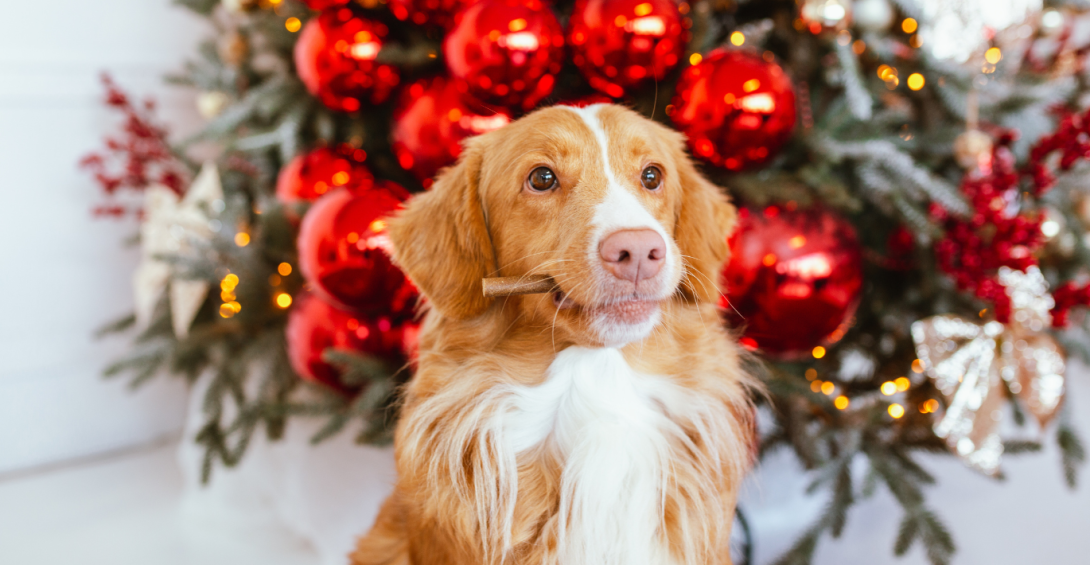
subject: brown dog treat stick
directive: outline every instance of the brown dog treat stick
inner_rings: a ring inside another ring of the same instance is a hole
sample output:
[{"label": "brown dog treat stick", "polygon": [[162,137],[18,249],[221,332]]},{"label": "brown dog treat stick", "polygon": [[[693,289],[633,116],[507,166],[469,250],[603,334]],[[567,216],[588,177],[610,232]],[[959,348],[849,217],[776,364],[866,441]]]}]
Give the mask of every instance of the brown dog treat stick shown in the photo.
[{"label": "brown dog treat stick", "polygon": [[506,296],[544,293],[552,291],[556,285],[552,278],[546,275],[531,275],[531,276],[482,278],[483,293],[485,297],[502,297]]}]

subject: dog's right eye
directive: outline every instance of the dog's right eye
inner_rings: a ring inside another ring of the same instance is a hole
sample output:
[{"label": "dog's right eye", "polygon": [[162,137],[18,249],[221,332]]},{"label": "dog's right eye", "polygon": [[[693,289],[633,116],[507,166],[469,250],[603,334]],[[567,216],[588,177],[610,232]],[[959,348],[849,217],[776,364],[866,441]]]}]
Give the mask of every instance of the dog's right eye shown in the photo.
[{"label": "dog's right eye", "polygon": [[538,167],[530,172],[527,182],[530,189],[536,192],[545,192],[556,188],[558,184],[557,178],[554,172],[547,167]]}]

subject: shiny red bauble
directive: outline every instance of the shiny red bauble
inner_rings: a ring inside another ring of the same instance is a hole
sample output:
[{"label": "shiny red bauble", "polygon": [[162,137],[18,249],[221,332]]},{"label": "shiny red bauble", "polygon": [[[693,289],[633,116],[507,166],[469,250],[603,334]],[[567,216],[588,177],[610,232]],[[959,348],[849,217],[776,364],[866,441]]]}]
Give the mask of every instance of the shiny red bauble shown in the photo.
[{"label": "shiny red bauble", "polygon": [[455,15],[454,25],[444,40],[443,50],[448,70],[469,98],[485,103],[529,110],[551,93],[555,85],[555,75],[561,70],[564,40],[560,25],[548,6],[540,0],[480,0]]},{"label": "shiny red bauble", "polygon": [[792,83],[781,67],[754,54],[731,50],[716,50],[697,64],[685,70],[676,88],[671,117],[680,130],[686,134],[690,147],[694,154],[716,165],[735,171],[767,162],[791,136],[796,120],[796,102]]},{"label": "shiny red bauble", "polygon": [[305,5],[311,9],[319,11],[338,6],[344,6],[350,3],[351,0],[301,0]]},{"label": "shiny red bauble", "polygon": [[298,75],[309,91],[331,109],[355,113],[363,103],[379,104],[386,99],[399,82],[399,73],[396,67],[377,62],[376,58],[383,46],[388,30],[386,24],[358,16],[351,7],[328,9],[309,21],[303,29],[295,46],[294,57]]},{"label": "shiny red bauble", "polygon": [[688,33],[682,25],[682,16],[675,0],[577,0],[569,24],[568,41],[573,51],[573,61],[594,88],[613,97],[621,97],[629,90],[650,80],[661,80],[677,65],[684,53]]},{"label": "shiny red bauble", "polygon": [[810,355],[814,347],[829,345],[839,340],[850,325],[861,295],[863,280],[861,250],[855,230],[848,221],[822,208],[790,211],[773,205],[761,210],[740,210],[740,226],[731,239],[731,258],[723,274],[729,302],[723,306],[733,325],[744,328],[743,344],[776,357],[791,359]]},{"label": "shiny red bauble", "polygon": [[384,315],[396,319],[410,316],[417,300],[417,291],[401,270],[394,266],[389,255],[390,243],[386,230],[387,220],[410,196],[403,188],[389,181],[381,181],[369,190],[357,193],[344,188],[332,190],[314,203],[302,220],[297,242],[301,272],[317,295],[350,311],[370,315]]},{"label": "shiny red bauble", "polygon": [[390,362],[395,368],[406,362],[415,352],[418,325],[413,322],[400,322],[386,317],[368,318],[340,309],[311,294],[301,294],[296,300],[289,314],[285,331],[288,359],[295,372],[305,380],[326,386],[346,394],[354,392],[360,385],[352,386],[342,382],[340,369],[323,360],[322,355],[328,349],[344,349],[376,357]]},{"label": "shiny red bauble", "polygon": [[343,187],[347,187],[353,190],[365,190],[373,185],[375,181],[374,176],[365,165],[366,153],[345,143],[334,147],[320,147],[309,152],[295,157],[282,168],[277,179],[276,194],[279,200],[286,203],[313,201],[332,189]]},{"label": "shiny red bauble", "polygon": [[389,0],[388,5],[391,12],[398,20],[409,21],[417,25],[430,25],[446,27],[452,23],[455,15],[458,11],[474,0]]},{"label": "shiny red bauble", "polygon": [[432,178],[439,169],[454,163],[461,152],[462,142],[465,138],[491,131],[505,125],[512,119],[504,110],[492,111],[462,102],[455,82],[442,76],[416,82],[404,91],[395,112],[391,134],[393,151],[402,167],[410,171],[428,187]]}]

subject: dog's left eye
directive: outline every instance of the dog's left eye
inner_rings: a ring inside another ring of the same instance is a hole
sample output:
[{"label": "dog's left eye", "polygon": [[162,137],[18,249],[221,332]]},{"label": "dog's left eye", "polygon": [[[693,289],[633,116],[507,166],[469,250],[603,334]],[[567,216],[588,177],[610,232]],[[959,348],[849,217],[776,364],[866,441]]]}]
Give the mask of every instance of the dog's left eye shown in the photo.
[{"label": "dog's left eye", "polygon": [[555,173],[547,167],[536,167],[530,174],[527,180],[529,187],[536,192],[545,192],[557,187],[557,178]]},{"label": "dog's left eye", "polygon": [[656,190],[661,186],[662,180],[662,172],[657,166],[648,166],[641,172],[641,182],[644,187],[649,190]]}]

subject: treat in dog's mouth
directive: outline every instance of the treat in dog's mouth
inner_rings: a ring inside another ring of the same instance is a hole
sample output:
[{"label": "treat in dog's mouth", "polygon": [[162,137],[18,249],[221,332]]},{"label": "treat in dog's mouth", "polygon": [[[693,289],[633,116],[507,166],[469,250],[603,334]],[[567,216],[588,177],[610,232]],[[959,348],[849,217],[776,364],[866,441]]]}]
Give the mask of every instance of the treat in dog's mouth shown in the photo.
[{"label": "treat in dog's mouth", "polygon": [[[605,304],[583,307],[588,314],[605,318],[609,322],[619,324],[639,324],[647,321],[659,308],[659,301],[641,298],[636,295],[619,300],[615,300]],[[558,309],[570,309],[581,305],[573,301],[563,292],[558,290],[553,292],[553,301]]]}]

